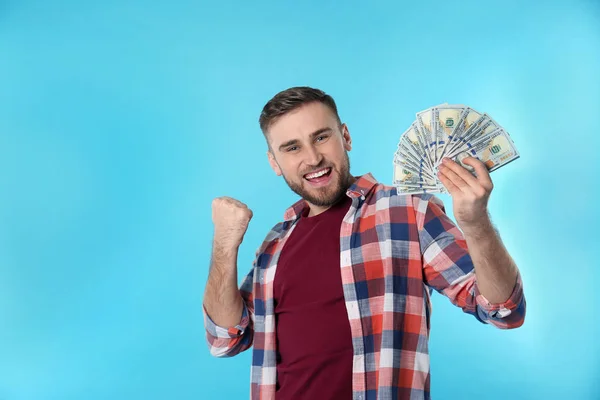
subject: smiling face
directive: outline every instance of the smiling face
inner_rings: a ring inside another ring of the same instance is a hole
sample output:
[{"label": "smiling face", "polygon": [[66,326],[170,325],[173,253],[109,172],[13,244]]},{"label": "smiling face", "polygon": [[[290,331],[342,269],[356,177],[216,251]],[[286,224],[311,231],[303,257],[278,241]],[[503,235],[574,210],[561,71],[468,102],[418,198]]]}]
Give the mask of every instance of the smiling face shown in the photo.
[{"label": "smiling face", "polygon": [[346,124],[340,125],[336,116],[328,106],[320,102],[310,102],[279,117],[270,126],[266,135],[269,145],[268,157],[271,166],[278,176],[283,176],[290,189],[307,201],[311,209],[310,216],[321,213],[340,200],[354,180],[349,171],[349,158],[347,152],[351,150],[351,140]]}]

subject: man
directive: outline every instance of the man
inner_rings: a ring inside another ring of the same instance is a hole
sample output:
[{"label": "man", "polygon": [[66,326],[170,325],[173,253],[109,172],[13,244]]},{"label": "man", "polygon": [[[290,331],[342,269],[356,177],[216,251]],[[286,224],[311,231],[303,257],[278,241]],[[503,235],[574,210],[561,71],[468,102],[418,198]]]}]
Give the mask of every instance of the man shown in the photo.
[{"label": "man", "polygon": [[439,177],[452,196],[454,214],[460,231],[445,214],[442,202],[432,195],[398,195],[396,189],[379,183],[369,174],[354,178],[350,173],[348,153],[352,146],[348,127],[340,121],[334,100],[322,91],[306,87],[295,87],[279,93],[265,105],[260,117],[260,125],[268,144],[268,159],[272,168],[302,199],[286,211],[283,221],[273,228],[258,251],[253,268],[237,290],[237,252],[253,213],[241,202],[228,197],[213,200],[214,240],[210,271],[204,299],[205,324],[211,353],[218,357],[235,355],[253,346],[251,399],[428,399],[430,387],[428,342],[430,323],[430,295],[433,288],[480,321],[501,328],[517,328],[524,322],[525,304],[519,271],[494,230],[487,211],[487,202],[493,187],[485,165],[472,157],[462,161],[475,169],[476,177],[452,161],[446,159],[439,169]]}]

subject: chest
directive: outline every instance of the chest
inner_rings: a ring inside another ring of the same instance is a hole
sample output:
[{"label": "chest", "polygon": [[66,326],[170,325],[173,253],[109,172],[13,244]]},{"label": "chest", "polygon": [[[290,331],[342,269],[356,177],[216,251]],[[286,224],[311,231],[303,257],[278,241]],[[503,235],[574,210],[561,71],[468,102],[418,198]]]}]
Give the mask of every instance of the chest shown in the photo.
[{"label": "chest", "polygon": [[332,279],[318,280],[320,273],[337,274],[343,286],[346,301],[382,298],[387,294],[398,296],[422,294],[422,280],[421,257],[417,225],[407,209],[368,210],[359,213],[351,208],[340,224],[318,227],[313,230],[306,230],[300,225],[292,225],[279,239],[272,242],[270,250],[259,257],[255,271],[260,289],[257,294],[264,303],[266,315],[272,315],[274,311],[272,301],[276,292],[286,289],[274,277],[285,275],[285,281],[303,281],[316,290],[328,290],[327,285],[336,281]]}]

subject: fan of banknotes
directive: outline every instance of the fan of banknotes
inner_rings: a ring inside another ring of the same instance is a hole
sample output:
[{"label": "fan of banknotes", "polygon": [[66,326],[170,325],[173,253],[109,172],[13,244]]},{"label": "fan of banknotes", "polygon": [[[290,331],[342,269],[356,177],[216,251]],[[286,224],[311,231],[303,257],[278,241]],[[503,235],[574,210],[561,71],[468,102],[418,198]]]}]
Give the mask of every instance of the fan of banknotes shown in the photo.
[{"label": "fan of banknotes", "polygon": [[473,168],[461,162],[465,157],[475,157],[484,163],[490,172],[495,170],[518,158],[519,154],[509,134],[487,114],[479,112],[468,106],[444,103],[427,109],[416,114],[416,119],[408,129],[401,135],[398,147],[394,157],[393,185],[397,187],[399,193],[415,194],[422,193],[446,193],[447,191],[437,177],[438,167],[444,157],[452,159],[474,173]]}]

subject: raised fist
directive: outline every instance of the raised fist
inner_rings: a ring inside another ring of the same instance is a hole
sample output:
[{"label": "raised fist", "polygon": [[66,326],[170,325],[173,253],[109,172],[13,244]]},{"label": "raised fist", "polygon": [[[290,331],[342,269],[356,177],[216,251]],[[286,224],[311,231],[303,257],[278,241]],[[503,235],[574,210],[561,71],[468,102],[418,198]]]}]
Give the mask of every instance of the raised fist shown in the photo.
[{"label": "raised fist", "polygon": [[214,199],[212,203],[212,218],[215,230],[214,235],[215,244],[226,250],[234,250],[238,248],[242,242],[250,221],[253,215],[252,211],[243,203],[235,199],[228,197],[220,197]]}]

